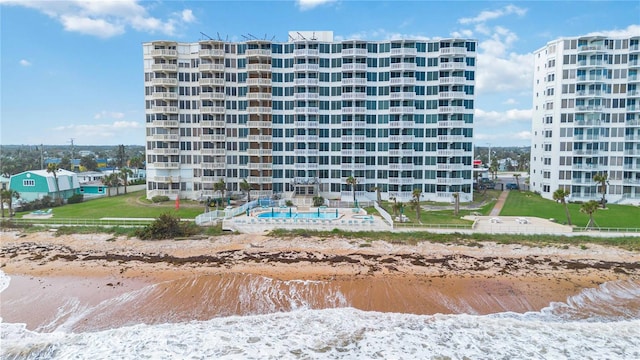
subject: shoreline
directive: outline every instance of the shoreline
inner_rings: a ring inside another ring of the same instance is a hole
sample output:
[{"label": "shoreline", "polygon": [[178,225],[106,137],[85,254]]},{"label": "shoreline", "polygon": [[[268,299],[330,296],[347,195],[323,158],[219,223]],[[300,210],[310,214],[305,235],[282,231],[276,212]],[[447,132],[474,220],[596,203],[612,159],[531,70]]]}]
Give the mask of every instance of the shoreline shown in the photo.
[{"label": "shoreline", "polygon": [[[174,240],[146,241],[103,234],[81,234],[58,236],[51,233],[22,234],[18,232],[3,232],[0,253],[0,269],[12,278],[10,285],[1,295],[3,299],[0,315],[6,322],[25,322],[30,329],[52,330],[62,320],[52,323],[52,316],[72,298],[83,310],[126,294],[140,292],[140,303],[126,305],[139,310],[136,315],[101,316],[98,322],[89,317],[71,327],[75,330],[91,330],[118,325],[114,321],[150,322],[195,320],[227,315],[243,315],[274,311],[287,311],[298,306],[317,308],[349,306],[368,311],[397,312],[420,314],[451,313],[471,313],[484,314],[507,311],[538,311],[553,302],[561,302],[587,288],[593,288],[610,281],[640,281],[640,253],[600,245],[551,247],[536,247],[483,243],[475,246],[421,242],[415,245],[393,244],[382,241],[367,242],[359,240],[302,237],[282,239],[252,234],[227,235],[197,240]],[[175,315],[170,320],[162,316],[167,310]],[[35,314],[28,314],[33,307],[42,310]]]}]

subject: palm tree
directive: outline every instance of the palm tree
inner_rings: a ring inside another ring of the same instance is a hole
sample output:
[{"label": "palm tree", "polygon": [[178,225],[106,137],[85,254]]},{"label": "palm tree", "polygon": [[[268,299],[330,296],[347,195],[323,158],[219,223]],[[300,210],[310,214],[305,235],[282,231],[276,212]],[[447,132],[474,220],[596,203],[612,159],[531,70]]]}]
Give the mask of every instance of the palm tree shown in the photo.
[{"label": "palm tree", "polygon": [[562,188],[558,188],[553,194],[553,199],[563,204],[564,206],[567,219],[568,226],[572,226],[571,218],[570,215],[567,203],[566,202],[566,197],[568,197],[570,193],[569,190],[566,190]]},{"label": "palm tree", "polygon": [[213,187],[214,191],[216,191],[220,192],[221,196],[221,198],[219,202],[216,202],[216,209],[219,209],[219,204],[221,203],[225,193],[226,189],[226,185],[223,179],[220,179],[218,182],[214,183]]},{"label": "palm tree", "polygon": [[357,179],[355,177],[351,176],[350,176],[346,179],[346,183],[350,185],[353,195],[354,208],[355,207],[356,201],[356,196],[355,187],[357,183]]},{"label": "palm tree", "polygon": [[120,171],[119,176],[122,180],[124,184],[124,193],[127,194],[127,186],[129,181],[128,180],[129,176],[133,175],[133,173],[131,169],[127,168],[122,168]]},{"label": "palm tree", "polygon": [[416,219],[417,219],[419,223],[421,223],[420,212],[420,207],[421,209],[420,203],[420,199],[422,192],[423,191],[419,188],[415,188],[412,192],[412,198],[411,202],[412,206],[416,212]]},{"label": "palm tree", "polygon": [[581,205],[580,212],[588,214],[590,219],[588,223],[585,228],[586,229],[597,227],[597,225],[593,219],[593,215],[597,210],[599,206],[598,202],[594,200],[591,200]]},{"label": "palm tree", "polygon": [[59,193],[59,186],[58,182],[57,173],[60,169],[58,165],[58,164],[53,163],[49,163],[47,166],[47,170],[46,168],[47,173],[52,173],[53,175],[56,188],[56,194],[55,199],[56,197],[56,204],[57,202],[59,205],[60,200]]},{"label": "palm tree", "polygon": [[513,175],[516,181],[518,189],[520,189],[519,182],[519,177],[522,175],[518,173],[517,173]]},{"label": "palm tree", "polygon": [[608,182],[608,174],[606,173],[598,173],[593,176],[593,180],[600,185],[600,193],[602,194],[601,205],[604,210],[606,207],[606,193],[607,189],[606,189]]},{"label": "palm tree", "polygon": [[105,185],[107,186],[107,192],[109,198],[111,196],[110,189],[114,184],[114,182],[116,186],[120,185],[116,174],[115,173],[111,173],[111,174],[105,176],[101,178],[101,182]]},{"label": "palm tree", "polygon": [[456,217],[459,213],[459,193],[455,192],[452,195],[454,199],[454,214]]},{"label": "palm tree", "polygon": [[251,202],[250,198],[251,184],[248,183],[246,179],[243,179],[241,183],[240,181],[240,189],[247,194],[247,203]]},{"label": "palm tree", "polygon": [[401,202],[396,201],[392,206],[394,217],[397,216],[398,213],[402,214],[402,211],[404,207],[404,204]]},{"label": "palm tree", "polygon": [[144,166],[144,162],[143,158],[142,158],[138,156],[131,158],[129,161],[129,166],[135,169],[135,173],[137,177],[138,171],[138,169],[142,168]]},{"label": "palm tree", "polygon": [[7,204],[9,211],[9,217],[12,217],[13,213],[12,208],[12,202],[14,198],[16,199],[20,199],[20,195],[17,191],[10,189],[5,189],[7,190],[2,190],[0,193],[0,197],[2,204],[2,218],[6,217],[5,216],[4,209],[4,204]]}]

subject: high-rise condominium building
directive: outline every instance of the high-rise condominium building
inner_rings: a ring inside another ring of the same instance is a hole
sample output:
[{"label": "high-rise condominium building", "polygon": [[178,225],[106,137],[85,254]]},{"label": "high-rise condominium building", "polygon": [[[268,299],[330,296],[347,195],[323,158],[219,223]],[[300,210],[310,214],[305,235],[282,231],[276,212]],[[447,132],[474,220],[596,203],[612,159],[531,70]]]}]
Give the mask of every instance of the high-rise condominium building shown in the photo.
[{"label": "high-rise condominium building", "polygon": [[156,41],[143,44],[146,124],[147,197],[159,195],[197,199],[219,196],[216,185],[222,178],[229,192],[239,193],[245,180],[252,186],[251,198],[275,195],[320,195],[326,198],[351,200],[353,178],[357,199],[393,198],[408,202],[415,188],[422,190],[422,200],[450,201],[454,193],[459,193],[461,201],[470,201],[472,196],[473,122],[476,57],[476,41],[463,39],[366,41],[362,40],[334,41],[332,32],[318,32],[289,32],[289,42],[281,43],[258,39],[236,42],[208,40],[191,43]]},{"label": "high-rise condominium building", "polygon": [[570,191],[570,200],[577,201],[596,200],[601,198],[601,188],[594,179],[595,174],[607,175],[606,189],[608,201],[618,203],[640,203],[640,80],[638,76],[640,48],[640,36],[621,38],[610,38],[598,36],[583,36],[555,40],[534,53],[535,61],[533,95],[533,106],[530,185],[532,190],[540,192],[543,197],[551,199],[554,191],[560,188]]}]

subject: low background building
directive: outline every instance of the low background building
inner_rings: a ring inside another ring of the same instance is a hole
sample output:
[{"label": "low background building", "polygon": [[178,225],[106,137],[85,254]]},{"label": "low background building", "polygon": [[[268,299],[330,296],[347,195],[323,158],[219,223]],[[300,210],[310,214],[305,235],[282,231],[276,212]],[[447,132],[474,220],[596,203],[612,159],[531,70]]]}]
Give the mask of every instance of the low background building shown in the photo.
[{"label": "low background building", "polygon": [[[65,200],[74,195],[80,187],[76,173],[61,169],[56,172],[55,178],[52,172],[50,173],[45,170],[37,170],[27,171],[11,176],[9,188],[16,191],[20,194],[20,198],[27,202],[33,201],[48,196],[56,198],[56,192],[60,198]],[[56,185],[56,176],[57,178],[58,187]]]}]

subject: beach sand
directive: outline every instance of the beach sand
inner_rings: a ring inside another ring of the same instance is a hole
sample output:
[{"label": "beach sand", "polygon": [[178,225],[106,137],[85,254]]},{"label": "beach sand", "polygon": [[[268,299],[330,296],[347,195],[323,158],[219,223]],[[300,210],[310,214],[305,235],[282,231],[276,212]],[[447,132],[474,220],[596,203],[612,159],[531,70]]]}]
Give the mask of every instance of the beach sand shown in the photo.
[{"label": "beach sand", "polygon": [[11,284],[1,295],[0,315],[4,322],[26,323],[29,329],[51,331],[62,326],[74,331],[95,330],[143,322],[152,323],[204,320],[217,316],[258,314],[292,310],[300,307],[321,308],[349,306],[368,311],[396,312],[420,314],[453,313],[485,314],[507,311],[523,312],[540,310],[550,304],[609,281],[640,281],[640,253],[590,244],[585,249],[578,247],[535,247],[489,243],[473,246],[422,242],[415,245],[392,244],[383,241],[368,242],[337,237],[331,239],[304,237],[282,239],[259,235],[227,235],[196,240],[145,241],[102,234],[56,236],[52,233],[23,234],[18,232],[3,232],[0,254],[0,269],[11,277]]}]

